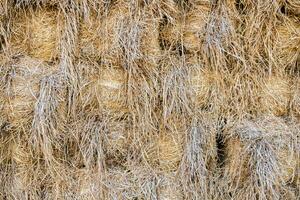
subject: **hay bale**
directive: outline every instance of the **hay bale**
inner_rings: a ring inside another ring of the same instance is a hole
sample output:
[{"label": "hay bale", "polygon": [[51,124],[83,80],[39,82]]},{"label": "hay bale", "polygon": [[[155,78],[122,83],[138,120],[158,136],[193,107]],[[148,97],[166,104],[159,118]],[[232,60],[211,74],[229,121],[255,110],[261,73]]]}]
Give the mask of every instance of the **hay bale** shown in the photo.
[{"label": "hay bale", "polygon": [[[92,71],[95,73],[91,73],[89,70],[86,74],[83,74],[83,79],[81,88],[80,93],[80,99],[82,108],[87,112],[93,113],[97,113],[99,111],[106,111],[109,113],[119,113],[126,110],[125,104],[126,100],[126,75],[125,71],[121,68],[117,66],[99,66],[98,65],[99,69]],[[82,63],[77,67],[83,69],[89,69],[93,68],[93,65],[89,66],[90,65],[86,63]]]},{"label": "hay bale", "polygon": [[55,69],[55,67],[51,67],[45,64],[38,60],[27,57],[23,57],[16,60],[11,66],[11,71],[9,75],[9,81],[8,85],[6,89],[6,103],[4,106],[4,111],[7,116],[8,122],[15,128],[22,129],[30,125],[31,125],[35,105],[39,96],[40,82],[43,77],[47,75],[52,73]]},{"label": "hay bale", "polygon": [[15,17],[13,18],[11,35],[10,42],[10,47],[14,53],[20,53],[45,61],[51,61],[55,59],[59,56],[60,25],[59,24],[60,15],[59,11],[53,8],[49,8],[45,7],[47,8],[42,8],[23,10],[17,13]]},{"label": "hay bale", "polygon": [[151,142],[148,147],[146,147],[145,157],[147,161],[153,168],[166,172],[176,171],[178,168],[182,158],[183,152],[183,141],[182,132],[174,132],[165,130],[161,130],[160,135],[160,136]]},{"label": "hay bale", "polygon": [[129,151],[129,142],[130,144],[128,125],[127,126],[128,121],[126,120],[117,120],[114,122],[109,122],[108,127],[107,133],[104,140],[105,142],[105,149],[106,163],[109,165],[125,164]]},{"label": "hay bale", "polygon": [[222,102],[226,96],[224,82],[224,78],[221,73],[215,70],[211,70],[207,68],[202,67],[200,62],[198,58],[193,56],[186,60],[189,67],[190,65],[189,80],[189,84],[188,86],[190,90],[191,94],[191,101],[196,108],[203,108],[208,107],[211,105],[222,105],[221,101]]},{"label": "hay bale", "polygon": [[274,54],[274,59],[275,65],[279,65],[280,67],[293,66],[294,66],[299,56],[300,52],[299,48],[300,44],[300,27],[299,22],[288,19],[285,20],[275,28],[276,33],[273,50]]},{"label": "hay bale", "polygon": [[32,174],[33,170],[34,160],[31,154],[31,149],[27,146],[25,141],[22,142],[14,143],[13,147],[12,148],[12,160],[15,166],[16,170],[14,178],[14,182],[15,188],[16,190],[25,191],[31,186],[33,180],[33,176]]},{"label": "hay bale", "polygon": [[246,154],[245,150],[245,146],[244,146],[242,141],[238,138],[230,138],[226,141],[225,146],[225,158],[224,171],[225,177],[229,178],[232,182],[233,186],[234,187],[244,182],[249,175],[249,168],[247,165],[247,163],[249,159],[249,155]]},{"label": "hay bale", "polygon": [[175,47],[182,42],[183,28],[184,26],[183,21],[184,20],[179,17],[175,17],[174,20],[169,23],[168,23],[162,27],[160,33],[160,37],[164,45],[164,48],[167,49],[171,49]]},{"label": "hay bale", "polygon": [[288,114],[289,104],[291,100],[291,96],[292,94],[290,81],[288,77],[282,76],[269,76],[264,85],[262,90],[261,101],[262,110],[265,111],[272,113],[277,116],[280,116]]},{"label": "hay bale", "polygon": [[195,6],[195,8],[188,13],[186,17],[185,22],[183,34],[183,44],[186,49],[191,52],[199,52],[201,48],[201,45],[204,39],[205,31],[206,24],[208,23],[210,16],[210,6],[204,5],[198,5],[200,6]]},{"label": "hay bale", "polygon": [[[238,160],[227,162],[227,167],[232,168],[228,171],[239,172],[235,167],[243,167],[246,159],[247,168],[248,166],[250,170],[255,170],[252,165],[258,162],[263,162],[263,160],[259,161],[256,161],[256,156],[274,156],[267,159],[272,163],[265,163],[275,165],[272,172],[270,171],[264,173],[276,173],[274,174],[270,174],[277,184],[282,182],[287,183],[293,178],[297,163],[296,154],[294,147],[295,138],[293,131],[294,127],[287,124],[283,119],[272,116],[263,116],[265,117],[258,118],[253,121],[245,121],[239,125],[235,131],[235,133],[239,135],[240,140],[237,142],[236,140],[230,141],[229,145],[235,145],[238,151],[234,150],[231,146],[227,148],[227,153],[229,160],[232,153],[232,151],[240,156],[231,157]],[[238,178],[256,175],[265,172],[249,171],[249,173],[242,174]],[[231,164],[236,162],[241,164],[239,166]],[[270,151],[262,154],[264,152],[256,152],[259,151]],[[260,149],[263,145],[267,149]],[[258,141],[257,145],[255,141]],[[258,147],[260,148],[253,148]]]}]

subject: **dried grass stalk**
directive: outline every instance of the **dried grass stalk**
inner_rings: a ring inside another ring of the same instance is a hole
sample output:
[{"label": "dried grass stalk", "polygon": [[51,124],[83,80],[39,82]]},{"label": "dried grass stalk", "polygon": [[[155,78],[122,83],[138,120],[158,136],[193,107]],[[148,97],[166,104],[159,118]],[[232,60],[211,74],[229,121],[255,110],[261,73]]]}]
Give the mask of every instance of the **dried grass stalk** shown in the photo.
[{"label": "dried grass stalk", "polygon": [[222,104],[222,101],[226,98],[226,94],[224,92],[225,86],[224,79],[220,72],[208,69],[201,65],[197,57],[192,56],[194,57],[188,58],[187,63],[191,68],[189,73],[190,79],[189,87],[191,92],[191,100],[193,103],[194,107],[198,109],[202,108],[215,107]]},{"label": "dried grass stalk", "polygon": [[79,181],[75,184],[76,198],[77,198],[81,200],[95,199],[99,199],[100,197],[104,198],[108,198],[104,196],[103,195],[103,190],[101,190],[102,184],[99,180],[100,179],[101,181],[101,177],[99,177],[99,171],[95,168],[91,169],[85,168],[81,169],[79,169],[76,174],[75,180]]},{"label": "dried grass stalk", "polygon": [[124,199],[128,200],[134,198],[139,200],[146,199],[157,198],[157,191],[156,193],[157,186],[154,175],[149,169],[136,165],[127,167],[129,170],[114,168],[109,169],[106,181],[108,192],[108,199]]},{"label": "dried grass stalk", "polygon": [[25,6],[36,5],[40,6],[43,5],[54,5],[58,3],[60,1],[54,0],[16,0],[14,3],[16,7],[20,7],[21,8]]},{"label": "dried grass stalk", "polygon": [[[158,37],[159,36],[158,27],[159,18],[150,10],[145,7],[145,9],[140,9],[138,14],[130,9],[137,9],[131,6],[130,2],[125,1],[123,2],[119,2],[112,6],[107,15],[100,17],[98,13],[92,12],[89,18],[81,23],[80,40],[80,45],[82,56],[95,60],[100,60],[105,63],[112,63],[119,66],[124,55],[126,59],[131,59],[136,62],[142,60],[149,64],[156,65],[160,53],[160,49]],[[131,55],[125,55],[129,53]]]},{"label": "dried grass stalk", "polygon": [[39,153],[43,155],[43,158],[48,165],[55,161],[54,151],[62,151],[61,140],[64,134],[65,129],[66,125],[66,116],[67,116],[65,99],[66,95],[64,80],[60,74],[53,74],[44,77],[40,82],[38,97],[34,110],[34,115],[32,123],[31,132],[31,139],[33,147],[36,151],[35,153]]},{"label": "dried grass stalk", "polygon": [[249,174],[249,169],[247,166],[247,162],[249,158],[246,153],[242,141],[238,138],[230,138],[226,141],[225,146],[225,153],[226,159],[224,169],[224,176],[230,180],[230,183],[229,188],[235,190],[242,183],[243,183]]},{"label": "dried grass stalk", "polygon": [[14,17],[12,24],[12,29],[10,43],[13,53],[20,53],[45,61],[51,61],[59,56],[59,44],[61,31],[59,23],[59,19],[61,16],[59,11],[53,8],[49,8],[41,8],[33,9],[29,8],[24,10],[20,10]]},{"label": "dried grass stalk", "polygon": [[299,1],[295,0],[287,0],[286,3],[286,5],[287,9],[291,11],[293,13],[291,14],[299,15],[300,13],[300,5]]}]

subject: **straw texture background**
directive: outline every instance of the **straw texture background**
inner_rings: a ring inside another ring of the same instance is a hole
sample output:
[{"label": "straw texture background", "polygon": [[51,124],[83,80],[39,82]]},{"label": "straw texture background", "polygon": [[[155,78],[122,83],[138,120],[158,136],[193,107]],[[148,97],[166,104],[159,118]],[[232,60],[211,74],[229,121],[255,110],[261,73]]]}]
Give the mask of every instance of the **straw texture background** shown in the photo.
[{"label": "straw texture background", "polygon": [[300,1],[296,0],[0,0],[0,200],[40,200],[45,199],[100,200],[296,200],[300,198]]}]

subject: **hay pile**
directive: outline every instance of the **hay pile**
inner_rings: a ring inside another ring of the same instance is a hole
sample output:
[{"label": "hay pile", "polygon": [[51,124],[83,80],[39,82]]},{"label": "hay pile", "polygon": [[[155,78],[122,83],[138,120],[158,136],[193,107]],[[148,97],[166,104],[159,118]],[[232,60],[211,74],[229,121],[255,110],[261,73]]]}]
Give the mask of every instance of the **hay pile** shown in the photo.
[{"label": "hay pile", "polygon": [[300,199],[300,51],[299,0],[215,0],[62,0],[0,0],[0,199],[113,199],[144,200],[149,199],[166,200],[229,199]]}]

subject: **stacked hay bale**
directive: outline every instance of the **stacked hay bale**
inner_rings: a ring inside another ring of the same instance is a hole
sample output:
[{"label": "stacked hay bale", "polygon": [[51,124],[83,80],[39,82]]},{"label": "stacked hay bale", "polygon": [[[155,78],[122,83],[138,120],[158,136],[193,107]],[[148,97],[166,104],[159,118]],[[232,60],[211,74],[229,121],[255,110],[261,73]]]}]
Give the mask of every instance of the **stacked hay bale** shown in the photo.
[{"label": "stacked hay bale", "polygon": [[280,116],[287,115],[289,110],[291,99],[292,92],[289,77],[285,76],[278,76],[274,75],[267,78],[267,79],[263,89],[262,88],[263,91],[261,96],[262,100],[262,107],[261,109],[271,113],[277,116]]},{"label": "stacked hay bale", "polygon": [[6,91],[6,103],[4,107],[4,111],[7,115],[8,121],[11,126],[19,130],[25,130],[30,128],[34,115],[34,111],[36,102],[39,97],[40,87],[40,82],[42,78],[52,73],[56,70],[56,66],[52,67],[38,60],[26,56],[15,59],[13,63],[9,66],[9,70],[7,86]]},{"label": "stacked hay bale", "polygon": [[177,171],[182,158],[183,152],[183,143],[185,131],[184,118],[180,122],[180,118],[176,120],[169,120],[167,124],[171,127],[165,128],[167,127],[162,127],[157,138],[150,142],[149,146],[146,148],[145,157],[148,162],[150,166],[159,171],[164,172],[172,172]]},{"label": "stacked hay bale", "polygon": [[[297,161],[297,154],[295,138],[296,137],[293,126],[285,123],[283,119],[271,116],[265,116],[253,122],[245,122],[238,126],[234,133],[232,134],[238,137],[230,138],[228,139],[226,145],[226,162],[224,168],[224,173],[225,177],[230,179],[229,192],[242,198],[247,196],[251,196],[255,194],[260,197],[275,198],[277,195],[282,196],[282,191],[285,190],[289,191],[289,188],[284,188],[287,184],[294,180]],[[262,182],[265,183],[257,187],[256,186],[256,182]]]},{"label": "stacked hay bale", "polygon": [[282,22],[276,28],[277,37],[275,38],[274,47],[274,63],[275,65],[279,65],[284,68],[286,67],[284,66],[290,67],[295,66],[295,62],[296,63],[300,53],[299,48],[298,48],[300,44],[300,26],[298,22],[294,19],[290,19],[288,18]]},{"label": "stacked hay bale", "polygon": [[60,14],[58,10],[54,8],[46,7],[45,8],[27,9],[22,9],[15,14],[12,24],[10,43],[11,50],[13,54],[22,54],[26,55],[45,61],[52,61],[56,59],[59,55],[59,36],[61,32],[59,22]]},{"label": "stacked hay bale", "polygon": [[299,3],[295,0],[239,0],[214,1],[208,0],[123,0],[108,1],[78,0],[65,1],[49,0],[0,0],[0,199],[179,199],[297,199],[299,195],[299,108],[300,103],[299,80]]}]

